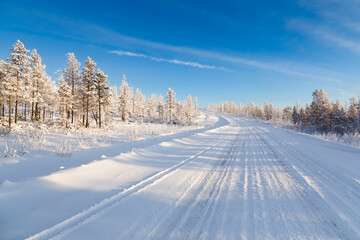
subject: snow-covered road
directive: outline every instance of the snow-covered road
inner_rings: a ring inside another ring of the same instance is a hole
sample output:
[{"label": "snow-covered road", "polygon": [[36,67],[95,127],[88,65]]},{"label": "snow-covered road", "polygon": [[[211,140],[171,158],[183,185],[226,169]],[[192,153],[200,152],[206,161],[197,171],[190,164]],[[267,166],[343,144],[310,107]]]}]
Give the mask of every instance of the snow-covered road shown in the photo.
[{"label": "snow-covered road", "polygon": [[0,188],[0,223],[0,239],[8,239],[30,237],[30,239],[232,239],[360,239],[360,149],[326,141],[274,127],[248,119],[225,115],[228,124],[210,130],[139,149],[114,157],[93,162],[82,166],[19,182],[3,184]]}]

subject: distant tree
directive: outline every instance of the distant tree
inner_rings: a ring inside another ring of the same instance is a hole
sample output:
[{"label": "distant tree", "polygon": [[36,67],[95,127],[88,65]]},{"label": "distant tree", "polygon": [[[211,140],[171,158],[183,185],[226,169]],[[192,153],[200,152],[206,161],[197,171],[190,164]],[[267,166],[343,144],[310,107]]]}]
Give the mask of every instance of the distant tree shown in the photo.
[{"label": "distant tree", "polygon": [[163,96],[161,95],[159,95],[157,105],[156,110],[158,114],[158,118],[161,122],[165,120],[165,113],[164,115],[165,111],[164,104]]},{"label": "distant tree", "polygon": [[31,68],[32,66],[31,79],[32,82],[31,87],[30,96],[32,108],[31,119],[38,121],[40,118],[40,105],[43,105],[44,108],[46,104],[46,99],[48,99],[48,94],[50,89],[44,88],[51,85],[51,80],[47,75],[45,71],[46,66],[42,64],[42,59],[35,49],[31,52]]},{"label": "distant tree", "polygon": [[337,100],[336,104],[334,104],[332,108],[331,115],[332,129],[335,133],[343,135],[346,131],[346,127],[347,123],[346,113],[340,101],[341,100]]},{"label": "distant tree", "polygon": [[330,118],[329,116],[331,108],[331,101],[326,92],[322,89],[319,92],[316,88],[316,90],[313,94],[313,100],[310,106],[310,124],[322,132],[326,132],[329,130],[330,124]]},{"label": "distant tree", "polygon": [[170,88],[169,87],[166,93],[167,95],[166,107],[167,113],[167,117],[168,123],[173,123],[175,111],[176,106],[175,91]]},{"label": "distant tree", "polygon": [[286,122],[291,122],[292,120],[292,108],[289,106],[288,106],[284,108],[282,114],[282,119]]},{"label": "distant tree", "polygon": [[96,94],[94,82],[95,80],[95,71],[96,63],[89,57],[88,57],[83,68],[82,81],[82,86],[83,100],[85,109],[85,128],[89,127],[89,112],[95,108],[95,98]]},{"label": "distant tree", "polygon": [[69,107],[71,103],[72,94],[71,93],[71,87],[65,80],[62,74],[59,78],[58,80],[59,82],[58,95],[59,93],[61,111],[60,111],[62,114],[62,118],[65,123],[66,128],[68,128],[68,124],[69,114],[68,116]]},{"label": "distant tree", "polygon": [[100,129],[102,125],[102,115],[101,110],[102,108],[106,108],[109,104],[110,96],[110,89],[109,84],[107,80],[108,76],[103,73],[99,68],[96,73],[96,77],[94,83],[96,94],[98,106],[98,117],[99,119],[98,124]]},{"label": "distant tree", "polygon": [[158,100],[156,95],[154,94],[152,94],[150,98],[147,101],[147,113],[149,121],[154,121],[156,118],[156,112],[157,102]]},{"label": "distant tree", "polygon": [[63,71],[65,81],[66,81],[71,88],[71,100],[69,108],[71,109],[71,123],[74,123],[74,116],[78,110],[81,105],[81,94],[80,90],[81,80],[80,72],[79,68],[81,64],[80,63],[76,58],[74,53],[70,52],[72,53],[67,53],[67,66]]},{"label": "distant tree", "polygon": [[269,121],[270,120],[273,118],[273,113],[274,115],[273,109],[273,105],[268,103],[269,102],[265,101],[264,108],[264,114],[265,120]]},{"label": "distant tree", "polygon": [[120,97],[119,95],[120,101],[120,116],[122,121],[125,122],[128,118],[128,116],[130,109],[131,94],[130,89],[126,80],[126,76],[124,74],[123,76],[122,83],[120,87]]}]

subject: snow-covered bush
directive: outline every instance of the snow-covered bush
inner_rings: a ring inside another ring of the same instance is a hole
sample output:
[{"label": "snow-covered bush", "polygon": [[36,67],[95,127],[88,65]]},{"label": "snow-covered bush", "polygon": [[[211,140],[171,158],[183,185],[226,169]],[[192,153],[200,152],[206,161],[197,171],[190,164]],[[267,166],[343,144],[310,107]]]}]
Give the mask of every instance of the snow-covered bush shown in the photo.
[{"label": "snow-covered bush", "polygon": [[72,153],[72,148],[71,143],[67,140],[65,141],[61,144],[59,144],[56,148],[56,154],[59,156],[65,157],[65,156],[69,157]]}]

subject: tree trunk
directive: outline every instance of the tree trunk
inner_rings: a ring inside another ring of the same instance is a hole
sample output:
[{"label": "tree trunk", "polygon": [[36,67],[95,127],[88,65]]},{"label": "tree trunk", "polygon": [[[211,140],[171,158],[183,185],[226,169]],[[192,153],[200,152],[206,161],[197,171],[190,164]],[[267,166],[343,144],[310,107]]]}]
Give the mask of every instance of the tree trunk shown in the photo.
[{"label": "tree trunk", "polygon": [[43,111],[43,123],[45,120],[46,108],[44,106]]},{"label": "tree trunk", "polygon": [[72,118],[71,119],[71,123],[74,123],[74,110],[72,108],[71,114]]},{"label": "tree trunk", "polygon": [[66,128],[68,128],[68,122],[67,113],[68,109],[66,108],[68,108],[66,103],[65,112],[65,116],[66,124]]},{"label": "tree trunk", "polygon": [[16,125],[17,122],[17,110],[18,104],[18,100],[16,100],[15,103],[15,120],[14,121]]},{"label": "tree trunk", "polygon": [[89,111],[89,100],[87,97],[86,106],[86,122],[85,126],[86,128],[89,127],[89,121],[88,117],[89,113],[88,115]]},{"label": "tree trunk", "polygon": [[99,128],[101,128],[101,105],[99,100]]},{"label": "tree trunk", "polygon": [[25,103],[24,117],[25,122],[26,121],[26,117],[27,113],[26,115],[27,108],[27,104]]},{"label": "tree trunk", "polygon": [[38,113],[39,115],[38,110],[38,103],[36,103],[35,106],[35,121],[38,121]]},{"label": "tree trunk", "polygon": [[11,95],[9,95],[9,127],[11,130]]},{"label": "tree trunk", "polygon": [[31,120],[34,121],[34,102],[32,102],[32,106],[31,115]]}]

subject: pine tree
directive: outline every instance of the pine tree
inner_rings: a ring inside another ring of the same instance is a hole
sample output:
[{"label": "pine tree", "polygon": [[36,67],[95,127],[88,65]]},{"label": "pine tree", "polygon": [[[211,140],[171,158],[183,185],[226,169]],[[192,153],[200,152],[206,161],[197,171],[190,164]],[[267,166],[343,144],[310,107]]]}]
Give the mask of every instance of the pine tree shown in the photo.
[{"label": "pine tree", "polygon": [[8,59],[7,59],[10,63],[12,67],[12,71],[11,74],[16,78],[15,101],[15,118],[14,122],[17,123],[18,115],[18,105],[21,100],[27,101],[25,100],[28,95],[28,89],[30,85],[29,78],[30,78],[29,74],[31,69],[29,65],[29,56],[26,54],[30,51],[26,49],[21,41],[17,39],[17,42],[13,45],[14,47],[10,49],[12,53]]},{"label": "pine tree", "polygon": [[333,105],[332,114],[331,113],[332,130],[336,132],[335,133],[343,135],[345,133],[346,129],[347,122],[346,115],[345,111],[340,101],[341,100],[337,100],[336,104]]},{"label": "pine tree", "polygon": [[148,98],[147,105],[147,113],[149,120],[149,121],[153,121],[155,118],[157,103],[157,96],[154,94],[153,93],[149,99]]},{"label": "pine tree", "polygon": [[268,103],[269,102],[265,101],[264,108],[264,114],[265,120],[269,121],[270,120],[273,118],[273,105]]},{"label": "pine tree", "polygon": [[120,87],[120,115],[121,119],[123,122],[127,121],[128,117],[128,114],[130,110],[130,105],[131,95],[130,90],[128,84],[126,80],[126,76],[124,74],[123,76],[122,83]]},{"label": "pine tree", "polygon": [[199,117],[198,116],[198,99],[196,95],[194,98],[194,102],[195,114],[195,118]]},{"label": "pine tree", "polygon": [[17,87],[16,89],[17,79],[15,74],[14,76],[14,65],[0,61],[0,72],[1,77],[0,86],[1,96],[3,96],[8,99],[8,110],[9,116],[8,121],[9,125],[9,129],[11,129],[12,123],[12,98],[16,96]]},{"label": "pine tree", "polygon": [[326,132],[329,130],[330,124],[330,120],[329,115],[330,113],[331,101],[326,92],[322,89],[319,92],[316,88],[316,90],[313,94],[313,100],[310,106],[310,124],[322,132]]},{"label": "pine tree", "polygon": [[191,124],[193,120],[195,113],[195,109],[194,109],[191,95],[189,95],[186,100],[185,107],[185,112],[186,120],[187,124]]},{"label": "pine tree", "polygon": [[288,106],[284,108],[282,114],[282,119],[286,122],[291,122],[292,120],[292,110],[290,106]]},{"label": "pine tree", "polygon": [[167,113],[167,117],[168,123],[173,123],[174,119],[175,110],[176,106],[175,91],[170,88],[169,87],[166,93],[167,95],[166,107]]},{"label": "pine tree", "polygon": [[85,116],[85,128],[89,127],[89,111],[93,110],[95,107],[95,96],[96,94],[94,82],[95,78],[95,68],[96,64],[89,56],[85,62],[85,66],[83,67],[82,86],[83,101]]},{"label": "pine tree", "polygon": [[158,117],[159,121],[163,122],[165,119],[165,114],[164,114],[165,112],[163,96],[161,95],[159,95],[156,110],[158,113]]},{"label": "pine tree", "polygon": [[357,97],[352,97],[350,100],[350,107],[348,113],[348,123],[351,130],[353,132],[359,131],[360,133],[360,97],[356,98]]},{"label": "pine tree", "polygon": [[64,75],[61,75],[58,80],[59,82],[59,87],[58,92],[60,100],[60,105],[62,114],[62,118],[65,123],[66,128],[68,128],[68,122],[69,114],[68,116],[69,107],[71,103],[71,96],[72,98],[71,92],[71,88],[65,80],[63,76]]},{"label": "pine tree", "polygon": [[45,100],[46,96],[44,96],[48,94],[47,88],[46,90],[45,85],[50,85],[47,83],[51,82],[50,78],[47,75],[45,71],[46,66],[42,64],[42,60],[40,56],[37,52],[35,48],[31,54],[31,68],[32,66],[31,79],[32,82],[31,87],[31,92],[32,112],[31,119],[34,120],[38,121],[40,117],[40,104],[45,104]]},{"label": "pine tree", "polygon": [[99,128],[101,128],[102,124],[102,116],[101,109],[106,107],[109,105],[110,93],[109,82],[108,84],[107,78],[108,76],[103,73],[99,68],[96,73],[96,77],[94,82],[97,99],[98,107]]},{"label": "pine tree", "polygon": [[80,70],[79,69],[80,65],[81,65],[76,58],[74,53],[70,52],[72,53],[67,53],[67,66],[63,71],[65,81],[66,81],[71,88],[71,103],[69,107],[71,110],[71,123],[74,123],[74,115],[78,109],[81,104],[78,100],[82,98],[80,97],[81,93],[79,90],[81,82]]}]

